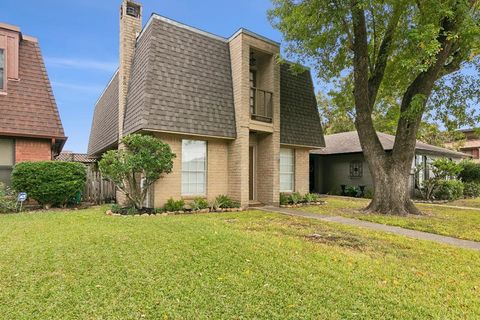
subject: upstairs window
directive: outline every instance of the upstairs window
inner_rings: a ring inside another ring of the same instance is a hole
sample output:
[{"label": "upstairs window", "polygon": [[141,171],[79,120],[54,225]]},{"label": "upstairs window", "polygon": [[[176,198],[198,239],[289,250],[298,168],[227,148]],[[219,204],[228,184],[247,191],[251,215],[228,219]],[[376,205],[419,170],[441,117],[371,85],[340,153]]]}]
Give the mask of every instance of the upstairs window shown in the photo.
[{"label": "upstairs window", "polygon": [[4,49],[0,49],[0,91],[3,91],[5,86],[5,60]]}]

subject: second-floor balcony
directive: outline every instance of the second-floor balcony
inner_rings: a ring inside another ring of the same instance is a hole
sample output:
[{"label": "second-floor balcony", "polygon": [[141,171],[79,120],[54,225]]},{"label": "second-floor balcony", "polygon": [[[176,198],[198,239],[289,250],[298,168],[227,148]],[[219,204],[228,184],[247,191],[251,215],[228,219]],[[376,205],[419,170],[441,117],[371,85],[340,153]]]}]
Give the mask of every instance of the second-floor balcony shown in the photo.
[{"label": "second-floor balcony", "polygon": [[250,93],[250,109],[251,119],[264,122],[272,123],[273,111],[273,93],[268,91],[259,89],[251,86]]}]

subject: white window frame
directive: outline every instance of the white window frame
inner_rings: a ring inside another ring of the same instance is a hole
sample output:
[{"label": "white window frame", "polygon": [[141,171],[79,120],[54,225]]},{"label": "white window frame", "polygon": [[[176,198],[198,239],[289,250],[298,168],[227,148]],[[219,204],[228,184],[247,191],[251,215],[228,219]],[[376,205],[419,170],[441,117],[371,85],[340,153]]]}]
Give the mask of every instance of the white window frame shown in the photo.
[{"label": "white window frame", "polygon": [[[195,140],[183,139],[182,142],[182,155],[181,188],[181,195],[189,197],[192,196],[207,196],[207,190],[208,147],[207,141],[199,140]],[[189,156],[186,154],[189,143],[203,144],[204,148],[203,152],[204,156],[203,161],[196,160],[195,168],[192,168],[191,163],[190,166],[186,160]],[[203,176],[203,183],[198,182],[200,176]],[[203,167],[201,163],[201,162],[203,162]],[[202,188],[198,188],[201,186],[202,184]]]},{"label": "white window frame", "polygon": [[[290,148],[280,148],[280,171],[279,169],[280,175],[280,192],[290,193],[295,191],[295,171],[296,167],[295,160],[295,150]],[[282,181],[282,177],[289,177],[290,181],[290,187],[287,189],[283,188]],[[291,158],[291,165],[290,170],[285,171],[285,166],[289,165],[284,162],[287,158],[287,152],[288,154],[288,158],[292,157]]]}]

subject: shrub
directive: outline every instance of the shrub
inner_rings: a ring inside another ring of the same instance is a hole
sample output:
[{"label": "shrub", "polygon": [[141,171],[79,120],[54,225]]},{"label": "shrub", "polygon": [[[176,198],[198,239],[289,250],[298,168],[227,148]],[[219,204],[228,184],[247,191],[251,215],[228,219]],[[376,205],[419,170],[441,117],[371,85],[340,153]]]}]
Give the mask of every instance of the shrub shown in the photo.
[{"label": "shrub", "polygon": [[184,200],[175,200],[172,198],[170,198],[166,203],[164,207],[165,211],[169,212],[173,212],[180,211],[184,209],[185,204]]},{"label": "shrub", "polygon": [[9,188],[7,188],[4,184],[0,182],[0,213],[6,213],[15,212],[16,210],[16,202],[14,197]]},{"label": "shrub", "polygon": [[463,197],[464,185],[460,180],[443,180],[439,182],[438,186],[435,191],[434,194],[435,199],[453,201]]},{"label": "shrub", "polygon": [[295,205],[296,204],[300,203],[303,199],[302,195],[300,193],[296,192],[292,193],[291,192],[290,197],[291,203]]},{"label": "shrub", "polygon": [[461,181],[468,182],[475,182],[480,183],[480,163],[476,163],[470,160],[465,160],[460,163],[460,165],[462,169],[459,175],[459,178],[463,180]]},{"label": "shrub", "polygon": [[[440,158],[428,164],[428,168],[432,171],[433,174],[431,178],[427,179],[422,183],[421,188],[422,196],[427,200],[431,200],[432,198],[436,198],[437,191],[444,196],[447,196],[442,192],[447,192],[446,188],[444,182],[448,179],[456,178],[462,170],[461,165],[449,159],[444,158]],[[442,186],[444,186],[443,190],[439,191],[438,189]]]},{"label": "shrub", "polygon": [[[100,171],[104,177],[112,181],[120,191],[124,193],[132,205],[138,209],[142,209],[149,187],[164,174],[172,173],[173,165],[173,160],[176,156],[171,150],[169,145],[152,136],[137,134],[132,134],[123,138],[122,142],[125,148],[120,150],[111,150],[105,153],[99,163],[99,167]],[[141,177],[142,183],[140,181],[139,177]]]},{"label": "shrub", "polygon": [[317,194],[313,193],[308,193],[304,196],[304,200],[308,203],[318,202],[319,200],[319,196]]},{"label": "shrub", "polygon": [[209,204],[207,200],[203,198],[197,198],[192,201],[191,206],[192,210],[195,211],[206,209],[209,207]]},{"label": "shrub", "polygon": [[480,197],[480,183],[471,181],[472,182],[464,182],[464,191],[463,193],[465,198],[475,198]]},{"label": "shrub", "polygon": [[120,214],[122,213],[122,208],[121,206],[117,204],[113,204],[111,208],[111,212],[113,213]]},{"label": "shrub", "polygon": [[232,199],[225,195],[220,195],[216,197],[213,207],[216,209],[222,208],[220,209],[235,208],[239,208],[240,206],[240,204]]},{"label": "shrub", "polygon": [[126,208],[126,211],[125,211],[127,215],[134,215],[139,214],[139,210],[137,208],[133,207]]},{"label": "shrub", "polygon": [[346,188],[345,193],[348,196],[353,197],[357,197],[358,193],[358,189],[356,187],[352,186]]},{"label": "shrub", "polygon": [[74,201],[76,194],[84,189],[86,178],[86,170],[84,164],[70,162],[48,161],[42,162],[25,162],[17,164],[12,173],[12,184],[15,190],[19,192],[26,192],[28,196],[47,208],[52,205],[59,206],[64,206],[71,201]]},{"label": "shrub", "polygon": [[291,203],[291,199],[289,194],[285,193],[280,193],[280,205],[287,205]]}]

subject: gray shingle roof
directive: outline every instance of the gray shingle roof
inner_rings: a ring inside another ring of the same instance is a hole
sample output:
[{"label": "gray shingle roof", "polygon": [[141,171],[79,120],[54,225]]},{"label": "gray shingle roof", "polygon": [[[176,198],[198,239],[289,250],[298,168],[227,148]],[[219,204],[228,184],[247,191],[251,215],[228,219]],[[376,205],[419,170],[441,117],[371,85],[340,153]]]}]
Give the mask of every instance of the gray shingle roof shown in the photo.
[{"label": "gray shingle roof", "polygon": [[325,143],[316,100],[312,79],[309,71],[305,71],[301,73],[297,74],[290,71],[290,65],[286,63],[281,65],[280,81],[281,129],[281,143],[285,144],[302,145],[312,147],[324,147]]},{"label": "gray shingle roof", "polygon": [[88,155],[97,155],[117,144],[118,138],[118,91],[119,87],[118,82],[118,73],[115,74],[97,103],[95,109],[89,141],[88,150]]},{"label": "gray shingle roof", "polygon": [[138,42],[133,64],[129,90],[124,130],[126,134],[142,130],[153,130],[230,138],[236,138],[236,133],[230,58],[228,43],[172,24],[159,19],[154,18]]},{"label": "gray shingle roof", "polygon": [[[329,135],[325,135],[326,148],[319,150],[311,151],[312,154],[327,155],[337,154],[358,153],[362,152],[362,150],[357,132],[358,131],[350,131],[352,132],[347,132]],[[429,154],[437,155],[456,158],[465,158],[469,157],[468,155],[447,149],[427,144],[417,140],[416,147],[416,151],[422,151]],[[376,132],[382,145],[386,151],[392,151],[395,139],[395,136],[379,132]]]},{"label": "gray shingle roof", "polygon": [[[150,130],[226,138],[236,138],[235,116],[229,47],[228,40],[183,27],[164,18],[154,16],[144,29],[137,41],[131,72],[124,123],[124,134]],[[324,141],[311,77],[308,71],[298,74],[290,73],[288,65],[281,65],[281,143],[311,147],[324,147]],[[88,150],[88,155],[97,155],[116,145],[118,140],[118,78],[116,74],[96,105]]]}]

